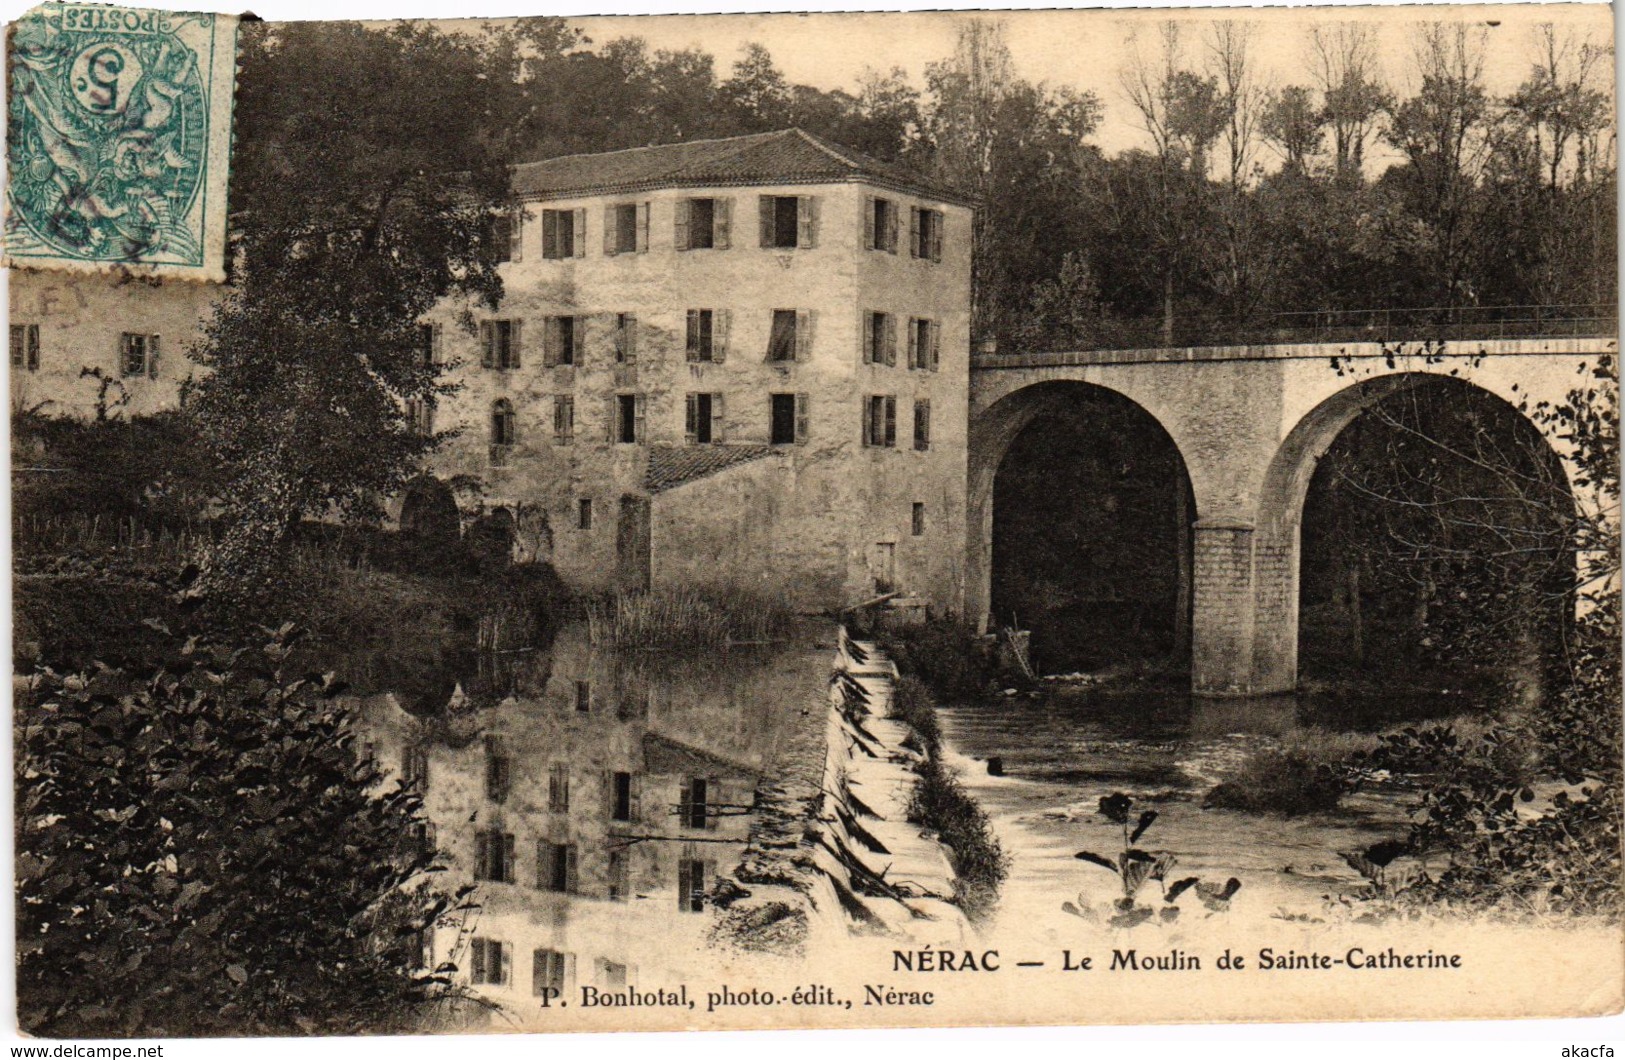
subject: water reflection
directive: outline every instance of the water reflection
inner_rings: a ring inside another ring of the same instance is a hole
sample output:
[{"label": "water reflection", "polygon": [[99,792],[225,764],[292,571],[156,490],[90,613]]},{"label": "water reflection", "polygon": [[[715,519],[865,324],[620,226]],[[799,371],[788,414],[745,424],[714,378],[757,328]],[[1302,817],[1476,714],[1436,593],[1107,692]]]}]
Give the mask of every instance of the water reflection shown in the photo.
[{"label": "water reflection", "polygon": [[379,761],[421,784],[435,840],[451,866],[449,884],[476,883],[482,909],[467,923],[444,923],[430,941],[432,962],[455,961],[477,988],[525,1016],[561,993],[574,1005],[580,985],[603,989],[672,987],[706,963],[708,908],[717,878],[734,870],[748,840],[755,790],[797,713],[783,709],[801,676],[775,651],[736,651],[720,657],[675,661],[655,654],[619,653],[590,645],[584,624],[561,629],[547,650],[448,658],[442,678],[421,679],[397,695],[370,697],[361,708]]}]

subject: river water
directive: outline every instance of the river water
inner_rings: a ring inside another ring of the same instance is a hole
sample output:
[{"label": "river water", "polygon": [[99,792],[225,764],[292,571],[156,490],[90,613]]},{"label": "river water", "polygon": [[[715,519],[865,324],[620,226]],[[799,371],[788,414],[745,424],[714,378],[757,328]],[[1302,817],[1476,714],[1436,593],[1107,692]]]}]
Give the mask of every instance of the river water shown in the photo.
[{"label": "river water", "polygon": [[[1138,846],[1173,853],[1180,859],[1172,878],[1193,876],[1221,884],[1232,876],[1243,884],[1230,905],[1229,916],[1247,921],[1280,916],[1299,918],[1324,912],[1326,900],[1353,891],[1363,882],[1339,854],[1401,835],[1408,809],[1402,795],[1356,791],[1333,812],[1287,817],[1202,807],[1203,796],[1249,753],[1295,731],[1367,732],[1460,709],[1459,701],[1400,699],[1328,700],[1286,697],[1263,700],[1198,700],[1171,693],[1073,690],[1039,700],[1011,697],[941,710],[949,760],[987,813],[1012,865],[988,934],[995,937],[1037,923],[1054,924],[1064,901],[1096,909],[1120,894],[1116,876],[1073,856],[1084,849],[1115,858],[1122,845],[1121,831],[1097,813],[1101,797],[1120,792],[1134,798],[1133,814],[1152,809],[1160,815]],[[1003,776],[989,775],[987,760],[1001,758]]]}]

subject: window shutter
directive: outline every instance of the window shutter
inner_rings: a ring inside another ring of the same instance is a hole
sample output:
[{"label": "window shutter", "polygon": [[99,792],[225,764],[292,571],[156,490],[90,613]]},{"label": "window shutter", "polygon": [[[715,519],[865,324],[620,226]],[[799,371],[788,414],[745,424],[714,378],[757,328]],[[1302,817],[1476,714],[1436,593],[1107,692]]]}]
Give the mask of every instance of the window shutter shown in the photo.
[{"label": "window shutter", "polygon": [[887,218],[888,230],[886,236],[886,250],[890,253],[895,255],[898,250],[898,244],[900,221],[898,210],[895,201],[887,212]]},{"label": "window shutter", "polygon": [[638,321],[635,315],[628,314],[626,318],[626,363],[635,364],[637,360],[638,346]]},{"label": "window shutter", "polygon": [[649,248],[651,205],[647,200],[637,205],[636,248],[637,253],[646,253]]},{"label": "window shutter", "polygon": [[[618,396],[612,392],[608,397],[605,437],[608,442],[618,442],[618,417],[619,409]],[[581,707],[578,700],[578,709]]]},{"label": "window shutter", "polygon": [[533,954],[532,981],[532,996],[541,996],[546,988],[551,987],[550,974],[552,953],[544,949],[534,949]]},{"label": "window shutter", "polygon": [[711,777],[706,779],[707,804],[704,824],[705,830],[715,830],[718,826],[718,822],[720,818],[719,808],[721,790],[717,778]]},{"label": "window shutter", "polygon": [[696,444],[698,434],[698,394],[686,394],[685,435],[685,439],[688,444]]},{"label": "window shutter", "polygon": [[797,198],[798,220],[797,247],[811,248],[816,246],[818,211],[818,199],[814,196],[801,196]]},{"label": "window shutter", "polygon": [[940,357],[940,323],[936,321],[931,321],[928,326],[929,355],[928,362],[928,368],[933,371],[938,370]]},{"label": "window shutter", "polygon": [[796,393],[795,398],[795,444],[806,444],[809,432],[809,395],[805,393]]},{"label": "window shutter", "polygon": [[633,428],[634,442],[641,445],[646,441],[645,424],[645,400],[643,394],[634,395],[634,421]]},{"label": "window shutter", "polygon": [[715,198],[713,202],[713,248],[718,249],[728,249],[730,246],[732,198]]},{"label": "window shutter", "polygon": [[678,904],[680,910],[688,911],[693,885],[692,870],[693,862],[686,858],[680,858],[678,866]]},{"label": "window shutter", "polygon": [[147,373],[150,378],[157,378],[160,350],[160,335],[154,334],[148,337],[147,354]]},{"label": "window shutter", "polygon": [[864,364],[870,364],[877,363],[879,359],[875,356],[876,352],[874,325],[875,321],[873,312],[865,310],[860,313],[862,320],[862,358]]},{"label": "window shutter", "polygon": [[722,444],[725,440],[726,425],[725,406],[725,396],[719,392],[712,394],[711,413],[712,417],[711,430],[712,443]]},{"label": "window shutter", "polygon": [[565,847],[565,889],[566,893],[574,894],[579,892],[578,865],[578,853],[577,848],[573,843]]},{"label": "window shutter", "polygon": [[[513,883],[515,878],[514,872],[515,862],[515,836],[510,833],[502,836],[503,852],[502,878],[504,882]],[[506,773],[505,767],[502,772]]]},{"label": "window shutter", "polygon": [[940,262],[942,258],[943,230],[946,215],[939,211],[934,211],[930,231],[929,249],[931,262]]},{"label": "window shutter", "polygon": [[731,310],[727,309],[713,310],[712,343],[712,361],[719,364],[724,362],[728,351],[729,329]]},{"label": "window shutter", "polygon": [[[584,362],[585,341],[588,319],[585,315],[572,317],[571,344],[572,364],[578,367],[582,366]],[[517,320],[516,323],[516,351],[515,366],[518,367],[517,352]]]},{"label": "window shutter", "polygon": [[862,444],[866,447],[875,445],[874,432],[874,425],[876,421],[875,409],[877,398],[867,396],[862,400],[861,411],[861,428]]},{"label": "window shutter", "polygon": [[497,942],[492,944],[500,956],[498,985],[508,986],[512,980],[511,961],[513,949],[511,943]]},{"label": "window shutter", "polygon": [[494,335],[495,331],[494,321],[482,321],[479,325],[479,340],[481,347],[481,366],[487,368],[495,367]]},{"label": "window shutter", "polygon": [[513,210],[510,229],[509,258],[511,262],[522,262],[522,251],[525,211],[522,207],[518,207]]},{"label": "window shutter", "polygon": [[896,366],[896,318],[894,314],[887,313],[882,315],[880,323],[882,327],[885,357],[885,364],[889,366]]},{"label": "window shutter", "polygon": [[444,361],[442,324],[434,322],[431,326],[430,341],[430,360],[433,365],[442,365]]},{"label": "window shutter", "polygon": [[27,326],[19,325],[10,326],[9,335],[10,362],[13,368],[23,367],[26,362]]},{"label": "window shutter", "polygon": [[686,358],[691,363],[700,361],[700,310],[689,309],[687,313]]},{"label": "window shutter", "polygon": [[543,258],[557,258],[562,256],[559,250],[558,211],[545,209],[542,211],[543,233]]},{"label": "window shutter", "polygon": [[689,826],[693,811],[692,788],[690,778],[684,777],[681,782],[679,790],[679,811],[678,822],[680,826],[685,828]]},{"label": "window shutter", "polygon": [[895,397],[885,397],[884,402],[884,413],[885,417],[884,430],[884,446],[889,447],[895,447],[896,441],[896,402]]},{"label": "window shutter", "polygon": [[767,248],[773,247],[775,240],[775,197],[762,194],[759,198],[759,226],[760,246]]},{"label": "window shutter", "polygon": [[560,364],[560,325],[559,318],[551,316],[543,318],[543,367],[552,367]]},{"label": "window shutter", "polygon": [[907,359],[907,365],[909,369],[914,369],[920,366],[921,354],[918,341],[918,330],[915,318],[909,318],[906,329]]},{"label": "window shutter", "polygon": [[587,211],[585,207],[574,209],[573,230],[573,251],[574,257],[585,258],[586,236],[586,219]]},{"label": "window shutter", "polygon": [[475,875],[476,879],[486,879],[490,877],[491,870],[488,839],[490,834],[483,832],[476,832],[476,842]]},{"label": "window shutter", "polygon": [[605,256],[614,256],[617,252],[618,227],[616,221],[617,206],[609,204],[604,207],[603,214],[603,248]]},{"label": "window shutter", "polygon": [[689,233],[691,199],[680,199],[675,203],[674,218],[674,248],[679,251],[684,251],[690,249],[690,237]]},{"label": "window shutter", "polygon": [[641,821],[641,777],[634,773],[630,779],[629,811],[628,815],[629,821]]},{"label": "window shutter", "polygon": [[[865,196],[863,215],[863,248],[868,249],[878,249],[876,225],[877,197],[871,195]],[[880,233],[882,240],[884,234]]]},{"label": "window shutter", "polygon": [[812,324],[813,312],[809,310],[798,310],[796,314],[795,361],[804,362],[809,360],[812,340]]},{"label": "window shutter", "polygon": [[475,937],[471,943],[471,983],[480,984],[486,982],[486,939]]},{"label": "window shutter", "polygon": [[921,209],[916,206],[910,206],[910,257],[920,257]]}]

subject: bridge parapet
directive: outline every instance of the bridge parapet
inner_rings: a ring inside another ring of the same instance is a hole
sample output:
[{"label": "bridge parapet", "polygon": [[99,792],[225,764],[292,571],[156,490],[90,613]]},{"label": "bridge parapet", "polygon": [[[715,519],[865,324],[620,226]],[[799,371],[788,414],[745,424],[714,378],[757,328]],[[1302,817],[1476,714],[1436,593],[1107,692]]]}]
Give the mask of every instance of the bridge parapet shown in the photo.
[{"label": "bridge parapet", "polygon": [[[1402,347],[1405,352],[1422,353],[1426,339],[1418,338],[1412,341],[1341,341],[1262,343],[1258,344],[1107,349],[974,354],[971,359],[972,371],[1137,364],[1182,363],[1213,361],[1260,361],[1358,359],[1379,359]],[[1534,356],[1571,357],[1617,352],[1617,331],[1592,335],[1464,340],[1433,344],[1434,355],[1457,357]]]}]

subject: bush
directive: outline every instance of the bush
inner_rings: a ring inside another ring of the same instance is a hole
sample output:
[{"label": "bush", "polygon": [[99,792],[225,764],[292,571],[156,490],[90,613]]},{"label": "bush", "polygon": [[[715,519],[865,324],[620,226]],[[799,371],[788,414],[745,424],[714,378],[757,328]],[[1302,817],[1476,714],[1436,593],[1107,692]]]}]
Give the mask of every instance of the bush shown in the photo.
[{"label": "bush", "polygon": [[1369,748],[1374,741],[1370,738],[1315,729],[1291,732],[1274,745],[1249,753],[1225,779],[1209,791],[1203,801],[1204,808],[1218,808],[1292,816],[1333,810],[1355,783],[1348,763],[1349,755]]},{"label": "bush", "polygon": [[902,671],[918,676],[939,701],[964,702],[981,697],[996,679],[997,671],[980,638],[968,627],[953,619],[933,619],[921,625],[901,627],[877,633],[881,646]]},{"label": "bush", "polygon": [[293,643],[284,629],[260,650],[229,654],[183,648],[168,668],[143,681],[111,668],[66,677],[47,671],[36,676],[14,717],[19,760],[17,881],[19,1022],[27,1033],[50,1037],[337,1034],[412,1030],[425,1005],[454,989],[445,977],[416,971],[420,932],[447,910],[466,907],[464,895],[435,895],[424,882],[436,859],[418,837],[420,798],[406,789],[380,791],[377,765],[359,756],[348,713],[327,681],[283,677]]}]

